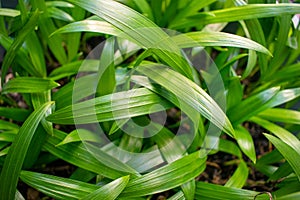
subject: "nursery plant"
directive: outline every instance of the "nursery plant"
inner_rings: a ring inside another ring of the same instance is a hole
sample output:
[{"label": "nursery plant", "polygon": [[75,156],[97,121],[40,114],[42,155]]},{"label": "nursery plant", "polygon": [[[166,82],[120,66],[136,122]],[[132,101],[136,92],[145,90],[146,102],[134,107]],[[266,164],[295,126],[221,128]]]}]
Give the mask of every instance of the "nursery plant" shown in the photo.
[{"label": "nursery plant", "polygon": [[7,8],[2,1],[0,11],[0,43],[5,52],[1,57],[0,136],[0,200],[27,199],[150,199],[269,200],[273,199],[286,200],[300,199],[300,120],[299,101],[300,97],[299,32],[299,22],[300,6],[297,2],[268,0],[72,0],[61,1],[40,0],[19,0],[15,8]]}]

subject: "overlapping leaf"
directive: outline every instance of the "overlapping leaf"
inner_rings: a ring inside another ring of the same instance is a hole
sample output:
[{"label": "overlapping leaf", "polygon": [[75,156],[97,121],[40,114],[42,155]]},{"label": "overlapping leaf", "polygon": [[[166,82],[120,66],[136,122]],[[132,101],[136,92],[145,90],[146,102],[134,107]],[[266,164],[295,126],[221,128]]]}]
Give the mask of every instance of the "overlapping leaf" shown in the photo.
[{"label": "overlapping leaf", "polygon": [[35,111],[29,116],[20,129],[19,132],[12,145],[5,160],[3,168],[1,172],[0,181],[5,184],[0,188],[1,197],[4,199],[14,199],[19,175],[27,152],[33,137],[39,137],[34,134],[38,125],[44,116],[44,115],[54,102],[48,102]]}]

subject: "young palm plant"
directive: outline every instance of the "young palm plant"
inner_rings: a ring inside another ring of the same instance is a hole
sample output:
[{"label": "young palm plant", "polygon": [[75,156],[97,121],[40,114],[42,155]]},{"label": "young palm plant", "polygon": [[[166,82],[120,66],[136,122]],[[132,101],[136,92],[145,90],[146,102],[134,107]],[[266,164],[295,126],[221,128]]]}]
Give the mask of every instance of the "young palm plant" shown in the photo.
[{"label": "young palm plant", "polygon": [[[0,44],[6,51],[1,67],[0,148],[0,200],[25,199],[26,192],[30,195],[26,188],[30,187],[40,192],[38,196],[59,199],[217,199],[223,200],[266,199],[299,199],[300,176],[299,105],[300,88],[299,48],[299,19],[296,14],[300,13],[300,7],[297,3],[269,1],[239,0],[226,1],[170,0],[81,0],[53,1],[37,0],[25,1],[19,0],[16,9],[0,8]],[[54,163],[62,163],[69,167],[68,173],[49,173],[49,167]]]}]

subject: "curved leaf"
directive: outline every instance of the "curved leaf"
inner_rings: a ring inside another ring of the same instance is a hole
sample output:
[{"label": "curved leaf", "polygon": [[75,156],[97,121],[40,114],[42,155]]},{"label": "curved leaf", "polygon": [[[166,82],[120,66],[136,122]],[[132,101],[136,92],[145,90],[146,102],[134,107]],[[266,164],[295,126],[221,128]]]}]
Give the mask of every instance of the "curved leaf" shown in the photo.
[{"label": "curved leaf", "polygon": [[74,20],[72,16],[66,12],[62,10],[55,7],[49,7],[47,8],[48,14],[49,16],[53,18],[68,22],[73,22]]},{"label": "curved leaf", "polygon": [[119,195],[124,189],[128,183],[129,179],[129,176],[124,176],[109,183],[105,185],[93,192],[86,196],[81,199],[84,200],[99,200],[112,200],[116,199]]},{"label": "curved leaf", "polygon": [[186,103],[198,112],[208,119],[218,127],[223,130],[229,135],[234,136],[234,131],[229,120],[222,110],[214,100],[201,88],[196,84],[180,74],[160,64],[150,63],[144,63],[138,67],[136,70],[144,74],[174,94],[177,98]]},{"label": "curved leaf", "polygon": [[280,15],[295,14],[300,13],[300,5],[298,4],[280,3],[282,4],[255,4],[245,5],[237,7],[228,8],[207,12],[200,13],[190,17],[177,23],[172,25],[171,28],[179,28],[203,25],[224,22],[230,22],[249,19],[263,18],[268,17],[272,17]]},{"label": "curved leaf", "polygon": [[1,84],[3,84],[5,79],[6,74],[8,70],[8,69],[13,61],[17,52],[20,48],[21,46],[24,42],[26,38],[34,29],[38,21],[40,14],[39,10],[36,10],[28,20],[23,26],[21,30],[17,33],[19,33],[8,50],[6,55],[4,58],[2,65],[1,72],[2,70],[1,79]]},{"label": "curved leaf", "polygon": [[192,80],[196,78],[193,73],[188,63],[181,55],[180,50],[176,44],[171,41],[169,35],[167,34],[153,22],[141,14],[122,4],[118,2],[114,1],[98,0],[86,2],[85,0],[67,0],[70,2],[75,4],[98,16],[106,21],[112,25],[123,31],[123,36],[141,46],[147,49],[151,49],[156,55],[165,61],[168,65],[172,67],[177,71],[185,75]]},{"label": "curved leaf", "polygon": [[225,187],[238,188],[242,188],[245,184],[247,180],[248,176],[249,170],[245,162],[243,161],[241,161],[233,175],[231,176],[227,182],[226,181]]},{"label": "curved leaf", "polygon": [[172,38],[177,45],[181,48],[187,48],[201,46],[220,46],[237,47],[242,48],[249,49],[265,53],[266,54],[271,55],[271,53],[263,46],[249,39],[240,36],[227,33],[219,32],[206,32],[200,31],[202,32],[191,32],[172,37]]},{"label": "curved leaf", "polygon": [[242,189],[226,187],[214,184],[202,182],[197,182],[196,196],[196,200],[208,199],[215,200],[266,200],[270,200],[270,199],[269,195],[265,194],[258,195],[260,194],[259,192]]},{"label": "curved leaf", "polygon": [[52,80],[34,77],[18,77],[8,81],[3,87],[2,93],[15,93],[13,92],[21,93],[35,93],[44,92],[48,90],[52,89],[59,86],[60,85]]},{"label": "curved leaf", "polygon": [[275,87],[266,90],[262,92],[249,97],[244,100],[238,105],[228,110],[227,114],[228,114],[229,118],[234,124],[238,124],[243,122],[263,110],[266,109],[269,104],[272,100],[272,98],[276,96],[276,95],[279,91],[280,87]]},{"label": "curved leaf", "polygon": [[199,151],[184,157],[176,161],[144,175],[140,177],[130,180],[127,186],[120,196],[121,197],[132,197],[143,196],[157,193],[165,191],[169,189],[174,188],[187,182],[193,179],[197,176],[204,171],[206,158],[202,156]]},{"label": "curved leaf", "polygon": [[77,22],[74,22],[66,25],[52,33],[52,35],[62,33],[81,32],[93,32],[106,34],[113,35],[119,35],[123,32],[122,31],[105,21],[93,20],[88,19],[86,20],[81,21]]},{"label": "curved leaf", "polygon": [[[102,151],[97,152],[99,157],[103,156],[101,161],[95,158],[95,156],[91,154],[86,147],[81,144],[79,145],[75,143],[67,143],[63,145],[58,145],[67,135],[60,131],[54,129],[54,136],[48,136],[44,146],[45,149],[55,156],[83,169],[99,174],[112,179],[118,178],[122,176],[128,175],[128,173],[134,176],[138,176],[138,173],[127,165],[123,163],[120,163],[120,161],[113,157]],[[114,170],[108,163],[112,162],[116,164],[113,165],[120,164]],[[79,156],[73,156],[75,155],[81,155]]]},{"label": "curved leaf", "polygon": [[252,137],[249,132],[248,130],[241,126],[239,126],[235,129],[236,133],[236,139],[239,145],[239,146],[243,152],[244,153],[254,162],[252,163],[256,163],[256,156],[254,143]]},{"label": "curved leaf", "polygon": [[253,122],[268,130],[279,138],[284,142],[290,146],[296,151],[300,154],[300,142],[296,136],[287,130],[278,125],[275,124],[266,120],[262,119],[258,117],[254,117],[250,119]]},{"label": "curved leaf", "polygon": [[271,141],[278,150],[284,157],[291,166],[296,174],[299,180],[300,180],[300,164],[299,160],[300,158],[300,154],[292,148],[292,147],[285,143],[281,140],[273,136],[268,134],[264,134],[267,138],[267,139]]},{"label": "curved leaf", "polygon": [[0,182],[6,183],[0,187],[0,192],[2,198],[7,200],[14,199],[19,175],[29,147],[33,137],[39,137],[35,133],[38,125],[44,116],[47,111],[51,107],[54,102],[46,103],[36,110],[29,116],[20,129],[16,137],[11,146],[5,161],[2,169],[0,178]]},{"label": "curved leaf", "polygon": [[48,175],[35,172],[26,171],[22,171],[19,178],[27,184],[35,188],[39,191],[56,199],[75,199],[82,198],[92,192],[96,191],[96,190],[100,187],[93,184],[90,184],[75,180]]},{"label": "curved leaf", "polygon": [[[51,115],[47,117],[49,121],[60,124],[83,124],[88,123],[109,121],[113,120],[130,118],[131,117],[143,115],[164,110],[171,107],[172,105],[155,94],[147,89],[143,88],[139,89],[133,89],[128,91],[116,93],[99,97],[69,106],[59,110],[55,112]],[[161,105],[159,106],[152,107],[157,104]]]},{"label": "curved leaf", "polygon": [[291,110],[282,108],[273,108],[264,111],[260,113],[259,114],[258,116],[265,119],[276,122],[280,122],[287,123],[296,124],[300,125],[300,112],[295,110]]}]

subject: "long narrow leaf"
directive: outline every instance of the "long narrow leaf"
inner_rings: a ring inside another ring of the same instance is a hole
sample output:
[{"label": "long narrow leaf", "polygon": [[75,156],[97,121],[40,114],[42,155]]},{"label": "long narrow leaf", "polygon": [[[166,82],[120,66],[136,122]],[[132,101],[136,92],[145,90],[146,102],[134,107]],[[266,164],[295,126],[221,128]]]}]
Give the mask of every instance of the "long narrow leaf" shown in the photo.
[{"label": "long narrow leaf", "polygon": [[297,152],[290,146],[285,143],[279,139],[273,136],[268,134],[264,134],[274,145],[278,150],[284,157],[291,166],[296,174],[299,180],[300,180],[300,161],[299,163],[300,154]]},{"label": "long narrow leaf", "polygon": [[3,93],[11,93],[15,92],[22,93],[33,93],[44,92],[48,90],[52,89],[58,86],[59,86],[59,84],[51,80],[47,79],[32,77],[19,77],[12,79],[5,84],[3,88]]},{"label": "long narrow leaf", "polygon": [[155,24],[147,18],[139,13],[115,1],[111,1],[101,0],[91,1],[87,2],[83,0],[67,0],[87,10],[88,11],[97,15],[114,26],[118,28],[123,31],[125,36],[129,37],[132,41],[147,49],[151,48],[153,52],[167,63],[177,71],[185,75],[191,79],[197,78],[193,75],[192,71],[187,62],[181,55],[179,48],[172,42],[167,34],[163,31]]},{"label": "long narrow leaf", "polygon": [[115,158],[110,156],[104,152],[99,151],[99,156],[103,156],[102,161],[104,160],[104,163],[95,158],[87,148],[81,144],[72,143],[68,143],[63,145],[58,145],[66,136],[66,134],[58,130],[54,130],[54,136],[48,136],[48,137],[45,143],[44,148],[52,154],[74,165],[87,170],[104,176],[113,179],[118,178],[122,176],[128,175],[129,173],[136,177],[138,173],[127,165],[122,163],[119,165],[117,169],[114,169],[106,163],[110,163],[113,162],[117,164],[121,162]]},{"label": "long narrow leaf", "polygon": [[144,74],[174,94],[178,98],[182,101],[185,102],[208,119],[218,127],[223,130],[230,135],[234,137],[234,131],[232,127],[230,122],[227,117],[215,101],[201,88],[193,82],[165,66],[153,63],[149,64],[145,63],[137,68],[138,71]]},{"label": "long narrow leaf", "polygon": [[172,38],[177,45],[182,48],[187,48],[201,46],[221,46],[236,47],[249,49],[265,53],[266,54],[271,55],[271,54],[266,48],[259,44],[249,39],[240,36],[227,33],[217,32],[204,32],[200,31],[202,32],[191,32],[172,37]]},{"label": "long narrow leaf", "polygon": [[0,188],[1,198],[9,200],[13,200],[15,196],[18,179],[27,151],[31,141],[32,141],[33,137],[39,137],[35,133],[36,128],[44,116],[44,115],[54,102],[48,102],[42,106],[38,109],[34,111],[24,123],[20,129],[19,132],[12,145],[5,160],[3,168],[1,172],[0,180],[3,184]]},{"label": "long narrow leaf", "polygon": [[201,153],[199,151],[184,157],[172,163],[153,171],[142,176],[131,180],[130,181],[124,191],[122,192],[121,197],[132,197],[143,196],[151,194],[159,193],[178,186],[191,180],[201,173],[205,169],[205,165],[206,157],[201,157]]},{"label": "long narrow leaf", "polygon": [[175,24],[170,28],[178,28],[197,25],[197,26],[202,25],[216,23],[225,22],[229,22],[243,20],[258,18],[272,17],[274,16],[290,14],[295,14],[300,13],[300,5],[295,4],[280,3],[282,4],[253,4],[230,8],[201,13],[190,17],[189,19],[181,21],[180,23]]},{"label": "long narrow leaf", "polygon": [[[107,95],[93,99],[64,108],[55,112],[51,115],[47,117],[49,121],[60,124],[75,124],[73,123],[81,124],[88,123],[109,121],[113,120],[130,118],[131,117],[138,116],[160,111],[171,107],[171,104],[161,98],[152,92],[147,89],[144,88],[140,89],[134,89],[129,91],[116,93],[109,95]],[[157,104],[161,105],[160,107],[156,107],[150,110],[152,106]]]},{"label": "long narrow leaf", "polygon": [[248,190],[234,188],[230,188],[214,184],[207,183],[203,182],[197,182],[196,196],[196,200],[208,199],[215,200],[266,200],[270,200],[270,198],[267,194],[263,194],[259,195],[259,192],[252,191]]},{"label": "long narrow leaf", "polygon": [[258,116],[267,120],[273,121],[276,122],[280,122],[287,123],[296,124],[300,125],[300,113],[299,111],[286,109],[280,108],[273,108],[264,111],[260,113],[259,114]]},{"label": "long narrow leaf", "polygon": [[243,161],[242,160],[238,166],[238,167],[234,173],[226,183],[225,186],[227,187],[238,188],[242,188],[245,184],[248,177],[249,170],[245,162]]},{"label": "long narrow leaf", "polygon": [[56,199],[75,199],[82,198],[92,192],[96,191],[96,190],[100,187],[93,184],[90,184],[70,179],[53,176],[34,172],[26,171],[22,171],[20,175],[20,179],[25,182],[25,183],[42,192],[45,194],[50,196]]},{"label": "long narrow leaf", "polygon": [[33,14],[18,33],[19,33],[7,52],[6,56],[5,56],[3,61],[2,68],[1,81],[3,85],[5,78],[8,69],[13,61],[17,52],[21,46],[24,42],[26,38],[34,29],[38,21],[40,13],[39,10],[36,10]]},{"label": "long narrow leaf", "polygon": [[0,16],[3,16],[16,17],[20,15],[20,11],[18,10],[6,8],[0,8]]},{"label": "long narrow leaf", "polygon": [[93,192],[81,199],[86,200],[108,200],[112,200],[116,199],[126,186],[129,180],[129,176],[124,176],[109,183],[105,185]]}]

